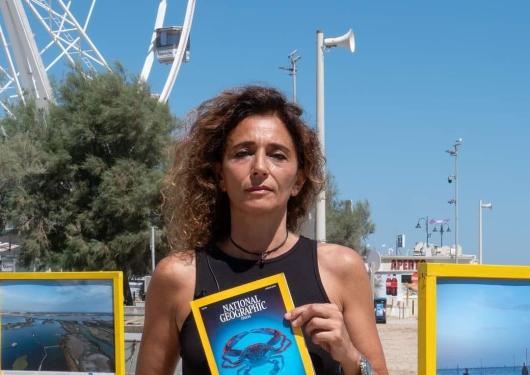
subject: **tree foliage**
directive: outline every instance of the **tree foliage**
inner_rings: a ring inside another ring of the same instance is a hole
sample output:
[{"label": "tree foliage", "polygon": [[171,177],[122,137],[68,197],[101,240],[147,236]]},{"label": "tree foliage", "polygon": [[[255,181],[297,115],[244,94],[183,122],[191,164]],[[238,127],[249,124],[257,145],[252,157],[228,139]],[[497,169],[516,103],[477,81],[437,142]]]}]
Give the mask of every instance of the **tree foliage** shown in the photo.
[{"label": "tree foliage", "polygon": [[326,193],[326,235],[327,241],[350,247],[363,254],[365,249],[364,243],[368,235],[374,233],[375,229],[375,224],[371,221],[370,214],[370,207],[369,202],[365,200],[354,202],[347,200],[338,200],[338,189],[334,177],[329,173],[328,181]]},{"label": "tree foliage", "polygon": [[[22,261],[26,264],[35,263],[65,270],[123,270],[125,277],[144,274],[149,263],[149,229],[151,224],[160,226],[160,188],[172,133],[178,124],[167,108],[154,99],[145,84],[128,78],[122,68],[118,66],[115,72],[89,77],[80,68],[74,68],[58,88],[56,104],[51,105],[47,113],[40,113],[32,103],[14,109],[16,118],[5,118],[2,122],[8,136],[0,141],[0,201],[2,205],[0,220],[8,220],[18,228],[22,241]],[[166,251],[165,247],[157,246],[160,252]]]}]

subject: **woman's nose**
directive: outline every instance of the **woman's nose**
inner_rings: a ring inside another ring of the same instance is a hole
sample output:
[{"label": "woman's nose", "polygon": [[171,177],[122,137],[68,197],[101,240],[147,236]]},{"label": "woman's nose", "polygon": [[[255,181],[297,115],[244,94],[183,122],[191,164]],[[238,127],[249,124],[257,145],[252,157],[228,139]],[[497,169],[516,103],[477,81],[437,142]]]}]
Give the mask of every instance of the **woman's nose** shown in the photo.
[{"label": "woman's nose", "polygon": [[268,172],[266,157],[266,155],[262,152],[257,152],[255,155],[253,164],[252,169],[252,174],[255,175],[266,175]]}]

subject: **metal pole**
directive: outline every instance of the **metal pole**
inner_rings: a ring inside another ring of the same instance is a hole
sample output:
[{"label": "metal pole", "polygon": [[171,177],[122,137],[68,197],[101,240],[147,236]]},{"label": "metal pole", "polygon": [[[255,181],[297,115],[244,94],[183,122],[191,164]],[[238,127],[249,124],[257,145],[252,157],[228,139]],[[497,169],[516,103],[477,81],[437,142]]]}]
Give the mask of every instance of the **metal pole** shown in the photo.
[{"label": "metal pole", "polygon": [[455,164],[454,168],[455,172],[455,263],[458,263],[458,240],[459,242],[458,233],[458,206],[459,202],[458,193],[458,181],[459,181],[457,168],[458,152],[457,146],[455,144]]},{"label": "metal pole", "polygon": [[[317,132],[318,138],[323,155],[325,155],[325,136],[324,131],[325,127],[324,120],[324,44],[324,37],[323,32],[319,30],[317,33],[317,78],[316,87],[317,95],[316,106],[317,128]],[[316,241],[326,242],[326,193],[324,188],[318,196],[316,206]]]},{"label": "metal pole", "polygon": [[480,200],[479,203],[479,264],[483,264],[483,233],[482,214],[482,200]]},{"label": "metal pole", "polygon": [[279,69],[288,71],[290,76],[292,77],[292,99],[293,103],[297,103],[297,84],[296,80],[297,70],[297,62],[302,58],[298,55],[297,54],[297,50],[293,50],[288,56],[289,61],[291,66],[287,67],[279,67]]},{"label": "metal pole", "polygon": [[152,269],[152,273],[154,273],[156,264],[155,263],[155,226],[151,226],[150,246],[151,251]]},{"label": "metal pole", "polygon": [[429,247],[429,216],[426,216],[425,219],[425,248]]},{"label": "metal pole", "polygon": [[297,103],[297,93],[296,88],[297,84],[296,83],[297,69],[296,64],[296,60],[293,59],[292,62],[292,72],[293,78],[292,82],[293,86],[293,102],[296,103]]}]

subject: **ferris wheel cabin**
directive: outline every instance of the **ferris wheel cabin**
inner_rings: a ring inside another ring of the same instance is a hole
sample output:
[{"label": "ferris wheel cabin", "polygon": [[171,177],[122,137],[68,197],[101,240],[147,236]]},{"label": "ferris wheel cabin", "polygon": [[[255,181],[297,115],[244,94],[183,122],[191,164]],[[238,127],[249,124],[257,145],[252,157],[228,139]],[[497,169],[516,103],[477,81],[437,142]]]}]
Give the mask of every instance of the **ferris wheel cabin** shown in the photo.
[{"label": "ferris wheel cabin", "polygon": [[[178,26],[172,26],[170,27],[165,27],[156,29],[156,54],[157,58],[160,63],[171,64],[175,59],[178,46],[179,45],[182,32],[182,27]],[[188,39],[184,57],[184,62],[188,62],[190,53],[190,44]]]}]

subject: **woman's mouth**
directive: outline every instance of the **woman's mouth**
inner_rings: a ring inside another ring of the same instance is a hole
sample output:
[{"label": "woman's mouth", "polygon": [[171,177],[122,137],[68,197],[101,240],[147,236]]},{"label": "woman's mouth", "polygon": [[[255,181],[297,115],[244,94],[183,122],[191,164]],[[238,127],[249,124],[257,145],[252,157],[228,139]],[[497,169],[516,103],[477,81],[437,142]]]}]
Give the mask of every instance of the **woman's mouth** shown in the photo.
[{"label": "woman's mouth", "polygon": [[255,192],[268,191],[272,191],[272,189],[270,187],[262,185],[258,186],[254,186],[250,188],[244,190],[247,192]]}]

